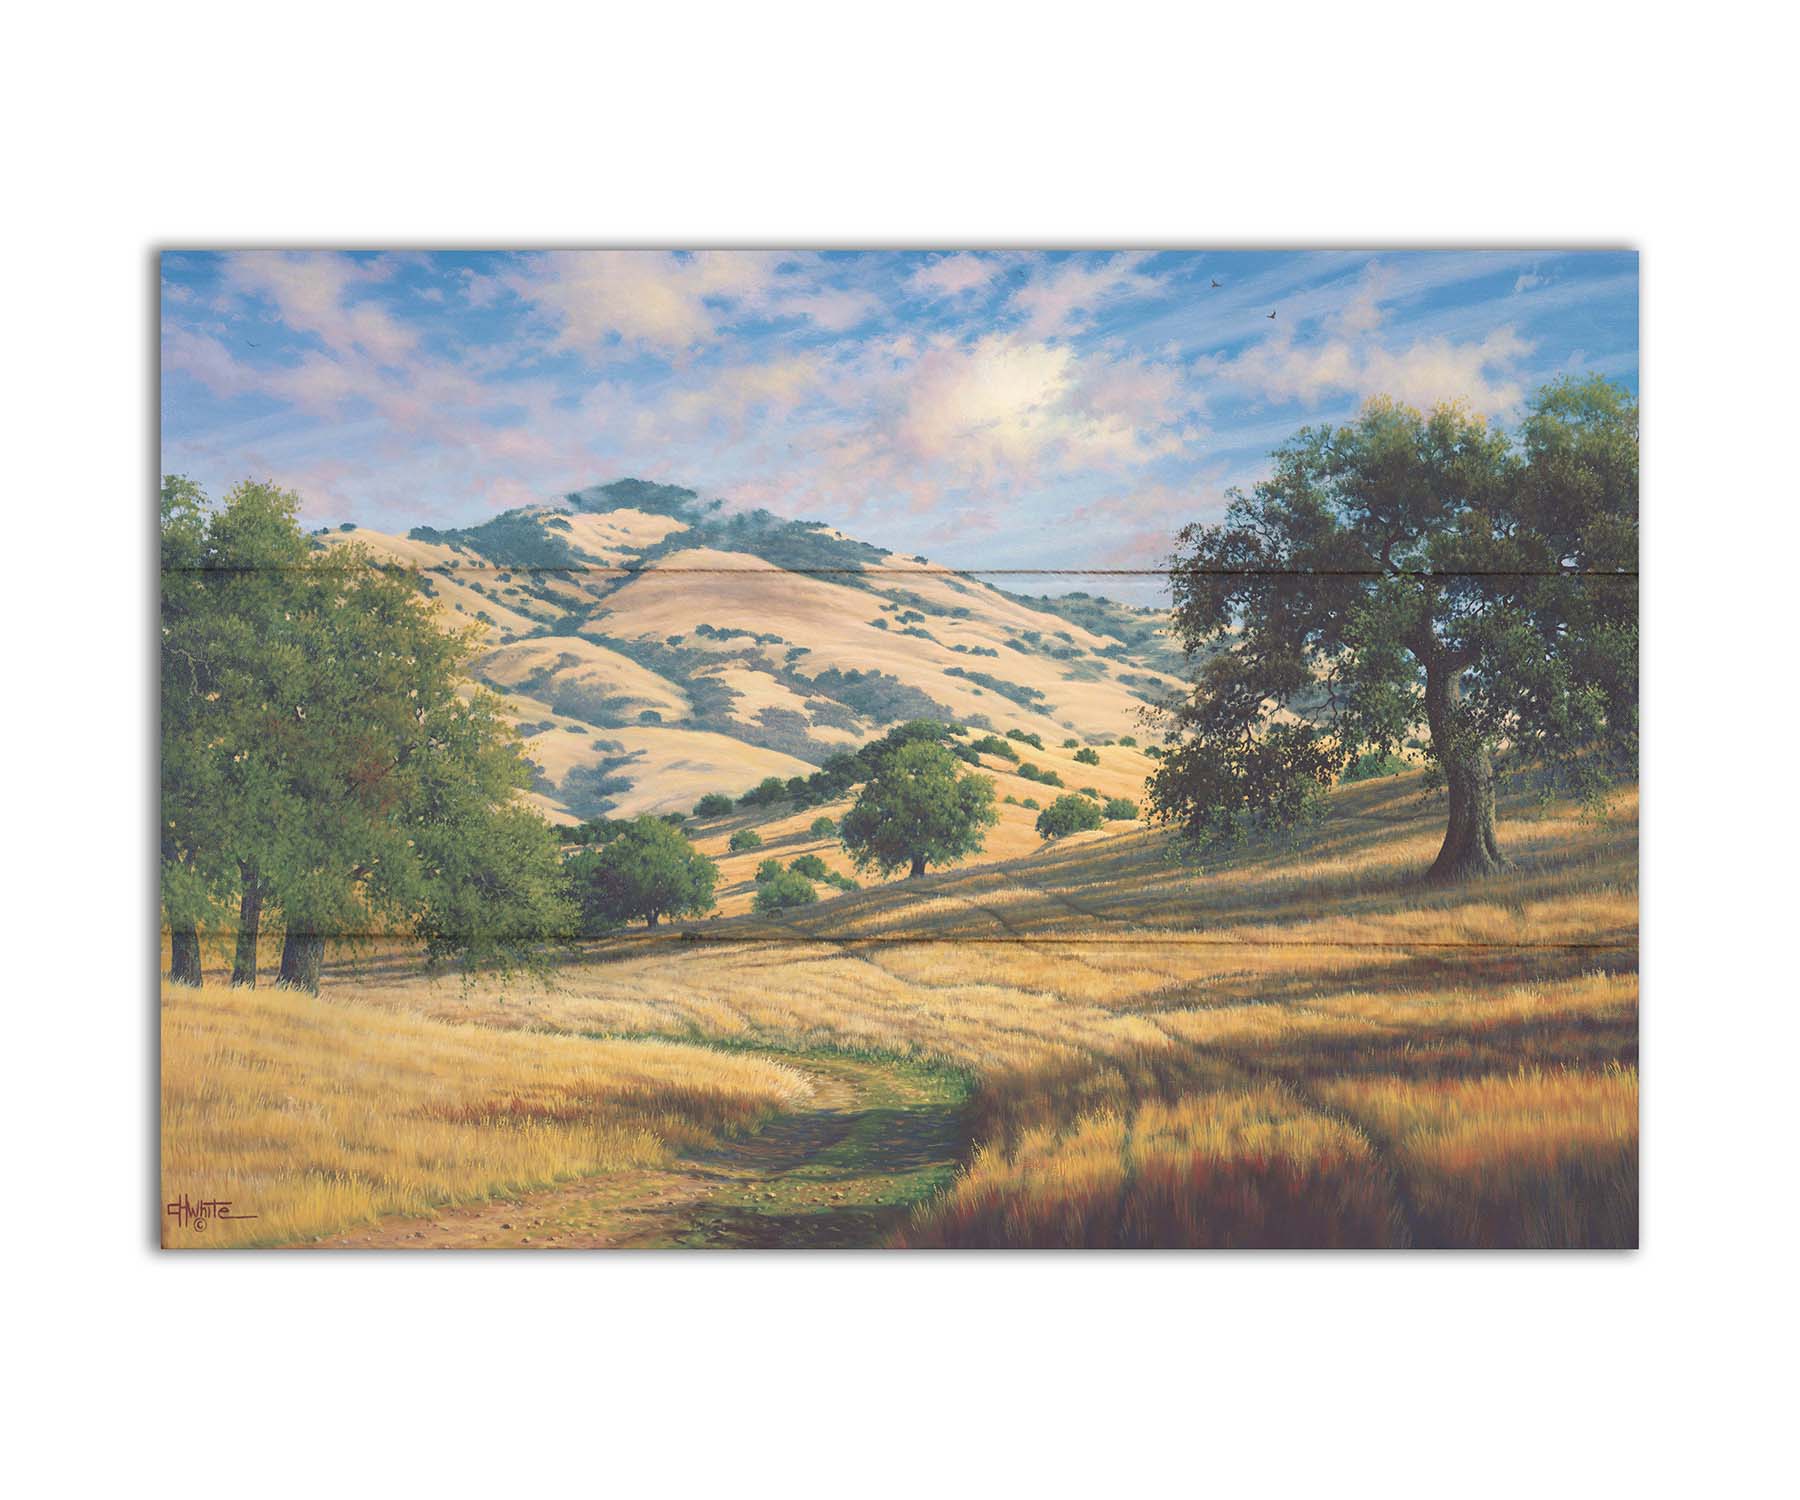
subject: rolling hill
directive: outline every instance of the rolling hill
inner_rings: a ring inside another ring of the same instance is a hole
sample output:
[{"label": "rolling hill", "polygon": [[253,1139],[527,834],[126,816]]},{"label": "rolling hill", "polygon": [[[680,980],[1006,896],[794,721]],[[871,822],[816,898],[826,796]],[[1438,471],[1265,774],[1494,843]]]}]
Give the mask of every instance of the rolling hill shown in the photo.
[{"label": "rolling hill", "polygon": [[[765,778],[803,776],[908,718],[931,717],[1001,734],[1012,729],[1059,748],[1068,739],[1103,745],[1140,731],[1140,710],[1180,685],[1161,614],[1083,593],[1048,599],[1013,594],[970,576],[861,542],[829,526],[725,508],[681,487],[628,479],[568,494],[559,504],[524,507],[463,530],[416,528],[404,538],[345,526],[316,535],[322,548],[360,542],[380,561],[418,570],[452,622],[470,621],[485,634],[475,676],[504,697],[539,775],[531,797],[556,822],[689,810],[708,791],[736,796]],[[1115,781],[1139,790],[1149,761],[1135,754],[1109,776],[1062,777],[1070,787]]]}]

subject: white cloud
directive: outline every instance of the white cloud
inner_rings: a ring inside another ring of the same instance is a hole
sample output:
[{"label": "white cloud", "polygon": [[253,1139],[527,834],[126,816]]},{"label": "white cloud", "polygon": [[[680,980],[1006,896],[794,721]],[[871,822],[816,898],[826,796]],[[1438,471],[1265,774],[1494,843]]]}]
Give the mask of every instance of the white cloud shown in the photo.
[{"label": "white cloud", "polygon": [[[843,332],[862,323],[879,310],[879,300],[866,292],[820,284],[814,259],[783,252],[747,251],[704,251],[685,255],[656,251],[557,251],[535,258],[524,271],[505,277],[506,286],[542,310],[556,326],[555,346],[597,351],[616,345],[670,357],[686,356],[719,341],[729,328],[749,317],[802,317],[829,332]],[[487,295],[472,283],[471,295]]]},{"label": "white cloud", "polygon": [[1509,327],[1496,330],[1478,342],[1455,343],[1445,338],[1421,339],[1398,351],[1374,343],[1335,339],[1301,347],[1285,337],[1273,338],[1220,367],[1223,377],[1270,399],[1312,406],[1346,395],[1364,398],[1382,394],[1423,409],[1444,401],[1463,400],[1482,413],[1497,414],[1511,409],[1523,398],[1524,388],[1516,364],[1533,347]]},{"label": "white cloud", "polygon": [[352,291],[379,279],[391,268],[364,268],[347,256],[325,252],[254,252],[236,252],[226,260],[225,280],[237,293],[272,303],[280,321],[293,330],[314,335],[335,353],[357,352],[386,365],[397,365],[410,358],[417,343],[417,333],[374,302],[351,300]]},{"label": "white cloud", "polygon": [[562,251],[538,258],[527,273],[509,278],[510,288],[545,311],[559,327],[556,344],[563,347],[595,347],[614,341],[668,353],[681,353],[715,336],[722,313],[707,300],[741,295],[747,289],[743,275],[731,277],[719,262],[646,251]]},{"label": "white cloud", "polygon": [[[1028,481],[1054,466],[1060,469],[1106,468],[1141,461],[1167,451],[1190,405],[1174,367],[1136,358],[1089,353],[1012,334],[989,334],[965,345],[942,339],[891,375],[891,399],[898,402],[891,427],[895,479],[904,478],[908,461],[924,465],[935,484]],[[879,415],[871,425],[877,437],[889,426]]]},{"label": "white cloud", "polygon": [[1222,379],[1274,401],[1314,406],[1346,396],[1361,398],[1384,395],[1424,410],[1445,401],[1466,401],[1476,410],[1490,415],[1508,411],[1524,398],[1518,364],[1533,348],[1510,325],[1493,329],[1479,340],[1459,342],[1443,336],[1414,339],[1404,347],[1392,347],[1380,337],[1385,316],[1379,299],[1388,279],[1380,267],[1371,263],[1357,291],[1342,305],[1321,318],[1322,336],[1302,342],[1289,323],[1235,358],[1211,366]]},{"label": "white cloud", "polygon": [[867,321],[880,309],[879,300],[871,294],[859,291],[826,288],[815,291],[796,293],[776,299],[769,308],[774,316],[799,316],[807,319],[828,332],[842,333]]},{"label": "white cloud", "polygon": [[958,297],[987,287],[1002,271],[1002,264],[994,258],[967,252],[959,252],[937,258],[919,267],[908,280],[908,286],[916,294],[935,297]]},{"label": "white cloud", "polygon": [[1012,298],[1011,307],[1024,314],[1023,334],[1031,338],[1048,338],[1090,322],[1102,305],[1127,298],[1153,295],[1162,291],[1162,282],[1138,269],[1149,256],[1141,253],[1116,254],[1096,263],[1079,258],[1053,263],[1037,271]]},{"label": "white cloud", "polygon": [[164,372],[176,371],[186,374],[202,383],[216,397],[229,397],[241,394],[254,384],[253,376],[218,339],[209,334],[165,323],[161,343],[161,362]]}]

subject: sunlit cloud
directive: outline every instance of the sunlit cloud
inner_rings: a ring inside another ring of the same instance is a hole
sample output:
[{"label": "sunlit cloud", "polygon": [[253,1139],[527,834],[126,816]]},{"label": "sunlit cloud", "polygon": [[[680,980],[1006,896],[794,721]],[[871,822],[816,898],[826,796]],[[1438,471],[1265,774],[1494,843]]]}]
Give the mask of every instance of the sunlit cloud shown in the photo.
[{"label": "sunlit cloud", "polygon": [[1344,419],[1376,393],[1424,407],[1451,398],[1508,421],[1534,385],[1569,367],[1636,375],[1636,262],[1622,255],[1037,253],[1023,252],[561,251],[539,254],[186,253],[166,258],[163,304],[164,463],[221,488],[251,472],[304,490],[308,516],[378,527],[461,524],[627,473],[684,484],[735,505],[760,505],[964,563],[1067,560],[1071,552],[1136,567],[1221,484],[1261,473],[1268,451],[1304,421]]}]

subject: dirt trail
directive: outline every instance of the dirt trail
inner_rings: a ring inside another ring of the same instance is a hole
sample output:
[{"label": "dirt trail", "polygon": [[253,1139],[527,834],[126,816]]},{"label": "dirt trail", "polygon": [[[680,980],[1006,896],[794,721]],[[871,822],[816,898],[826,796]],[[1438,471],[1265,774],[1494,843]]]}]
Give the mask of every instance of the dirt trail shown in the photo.
[{"label": "dirt trail", "polygon": [[390,1219],[308,1243],[307,1248],[366,1249],[492,1248],[847,1247],[877,1245],[904,1221],[912,1205],[944,1189],[954,1175],[963,1140],[962,1108],[970,1086],[966,1075],[914,1062],[811,1052],[775,1056],[811,1077],[816,1089],[809,1109],[772,1118],[760,1131],[684,1157],[666,1169],[604,1174],[536,1192],[442,1210],[432,1217]]}]

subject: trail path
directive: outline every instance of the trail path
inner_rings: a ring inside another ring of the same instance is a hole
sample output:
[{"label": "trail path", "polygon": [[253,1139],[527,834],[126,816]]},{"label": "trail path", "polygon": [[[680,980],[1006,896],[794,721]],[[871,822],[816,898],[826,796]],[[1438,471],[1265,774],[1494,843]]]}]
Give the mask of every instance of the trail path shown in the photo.
[{"label": "trail path", "polygon": [[712,1150],[688,1154],[666,1169],[603,1174],[543,1190],[443,1210],[431,1217],[389,1219],[309,1243],[311,1249],[477,1248],[848,1247],[877,1245],[904,1221],[912,1206],[949,1185],[963,1141],[962,1108],[969,1084],[963,1075],[915,1063],[811,1052],[779,1056],[815,1082],[810,1108],[774,1117],[757,1134],[726,1140]]}]

